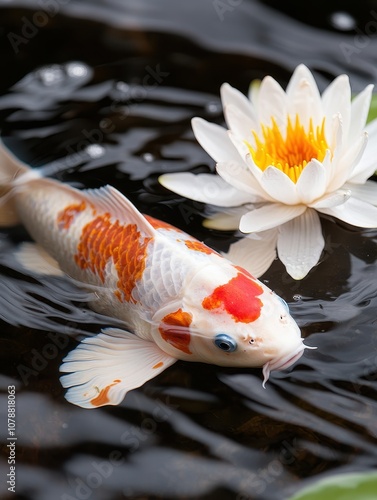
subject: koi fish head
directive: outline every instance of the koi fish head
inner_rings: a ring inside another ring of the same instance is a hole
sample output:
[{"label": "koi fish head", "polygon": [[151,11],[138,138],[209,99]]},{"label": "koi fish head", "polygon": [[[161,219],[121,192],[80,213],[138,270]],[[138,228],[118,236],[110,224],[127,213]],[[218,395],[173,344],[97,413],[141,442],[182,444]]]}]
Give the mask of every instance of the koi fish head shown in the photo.
[{"label": "koi fish head", "polygon": [[179,304],[175,303],[161,311],[158,332],[156,341],[163,350],[180,359],[204,362],[223,366],[256,367],[264,367],[265,384],[271,371],[285,369],[299,359],[305,349],[298,326],[289,313],[287,304],[266,286],[254,278],[244,269],[232,265],[219,267],[210,265],[199,271],[189,283],[185,295]]}]

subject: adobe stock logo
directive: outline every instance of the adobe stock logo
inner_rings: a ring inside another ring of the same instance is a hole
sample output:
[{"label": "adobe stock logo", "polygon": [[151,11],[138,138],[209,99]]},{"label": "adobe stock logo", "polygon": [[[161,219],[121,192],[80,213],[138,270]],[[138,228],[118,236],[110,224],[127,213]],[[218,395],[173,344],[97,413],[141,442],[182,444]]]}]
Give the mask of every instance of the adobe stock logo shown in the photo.
[{"label": "adobe stock logo", "polygon": [[233,12],[237,7],[243,3],[243,0],[213,0],[212,3],[213,7],[216,12],[218,17],[221,22],[225,20],[225,15],[229,12]]},{"label": "adobe stock logo", "polygon": [[71,0],[39,0],[38,5],[42,8],[30,15],[30,17],[24,16],[21,19],[21,28],[19,33],[10,32],[6,35],[16,55],[20,52],[20,46],[28,44],[39,32],[39,30],[48,24],[50,20],[57,15],[60,11],[61,6],[68,4]]},{"label": "adobe stock logo", "polygon": [[339,44],[340,49],[347,62],[350,63],[353,56],[361,53],[372,41],[372,39],[377,39],[377,12],[371,9],[370,15],[373,19],[369,20],[365,25],[363,29],[357,28],[353,29],[356,33],[353,38],[353,43],[349,43],[343,42]]}]

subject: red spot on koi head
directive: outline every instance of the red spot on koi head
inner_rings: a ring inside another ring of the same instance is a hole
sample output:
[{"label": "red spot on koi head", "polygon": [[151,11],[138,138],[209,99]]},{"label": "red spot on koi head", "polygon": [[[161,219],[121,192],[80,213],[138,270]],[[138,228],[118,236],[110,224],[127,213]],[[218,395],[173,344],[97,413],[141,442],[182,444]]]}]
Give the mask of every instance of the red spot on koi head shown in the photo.
[{"label": "red spot on koi head", "polygon": [[80,213],[86,209],[86,204],[83,200],[81,203],[74,204],[67,206],[64,210],[60,211],[57,217],[57,222],[59,230],[68,230],[76,217]]},{"label": "red spot on koi head", "polygon": [[119,221],[111,222],[109,214],[104,214],[95,218],[83,228],[76,255],[74,257],[76,264],[82,269],[88,269],[98,276],[103,283],[105,279],[105,269],[109,259],[113,261],[118,277],[116,296],[120,301],[136,302],[131,295],[136,283],[142,276],[145,269],[148,245],[152,238],[142,236],[135,224],[121,225]]},{"label": "red spot on koi head", "polygon": [[182,309],[178,309],[178,310],[165,316],[162,320],[159,330],[162,338],[169,344],[187,354],[191,354],[189,347],[191,336],[189,331],[189,327],[192,321],[192,314],[182,311]]},{"label": "red spot on koi head", "polygon": [[112,384],[110,384],[99,392],[99,393],[95,398],[91,400],[91,403],[95,406],[102,406],[107,404],[111,401],[110,400],[108,396],[109,390],[114,386],[121,382],[121,380],[119,379],[115,379]]},{"label": "red spot on koi head", "polygon": [[260,315],[262,302],[257,296],[263,293],[262,287],[244,274],[238,273],[236,277],[232,278],[229,282],[216,288],[213,293],[203,300],[202,305],[206,310],[213,310],[226,311],[237,322],[249,323],[255,321]]}]

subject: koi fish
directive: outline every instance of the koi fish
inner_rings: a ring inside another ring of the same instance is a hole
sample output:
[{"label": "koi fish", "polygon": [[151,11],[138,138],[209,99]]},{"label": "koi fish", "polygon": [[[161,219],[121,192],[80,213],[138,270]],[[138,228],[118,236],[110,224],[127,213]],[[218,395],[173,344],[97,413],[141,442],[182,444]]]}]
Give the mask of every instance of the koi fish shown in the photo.
[{"label": "koi fish", "polygon": [[85,408],[119,404],[130,390],[137,388],[163,371],[179,359],[235,367],[263,367],[264,385],[271,371],[285,369],[300,358],[305,348],[298,326],[290,315],[286,303],[245,269],[234,264],[198,240],[171,225],[139,212],[131,202],[112,186],[106,186],[99,189],[79,190],[52,179],[43,177],[40,170],[30,168],[18,160],[0,144],[0,184],[4,190],[0,202],[0,227],[22,223],[37,244],[23,244],[17,256],[24,267],[36,271],[67,275],[95,292],[95,297],[89,306],[96,311],[123,321],[128,329],[106,328],[95,336],[83,340],[63,361],[61,383],[67,390],[65,397],[69,402]]}]

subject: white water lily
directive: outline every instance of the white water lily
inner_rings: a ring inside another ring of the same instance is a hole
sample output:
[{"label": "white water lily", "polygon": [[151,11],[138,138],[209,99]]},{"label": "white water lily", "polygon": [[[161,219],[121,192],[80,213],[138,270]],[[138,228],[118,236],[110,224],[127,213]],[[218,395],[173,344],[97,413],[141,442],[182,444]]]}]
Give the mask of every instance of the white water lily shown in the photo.
[{"label": "white water lily", "polygon": [[167,188],[185,197],[225,208],[205,222],[205,226],[220,229],[238,229],[251,234],[231,246],[228,257],[259,276],[268,269],[277,254],[293,279],[302,279],[319,260],[324,244],[318,212],[333,216],[352,225],[365,228],[377,228],[377,183],[367,180],[377,168],[377,119],[366,125],[373,86],[369,85],[351,101],[351,91],[348,76],[338,76],[321,95],[312,74],[305,65],[296,67],[285,92],[271,76],[265,77],[258,88],[251,87],[249,98],[227,84],[221,86],[221,96],[228,130],[199,118],[194,118],[192,124],[198,142],[216,162],[217,175],[182,173],[161,175],[160,182]]}]

